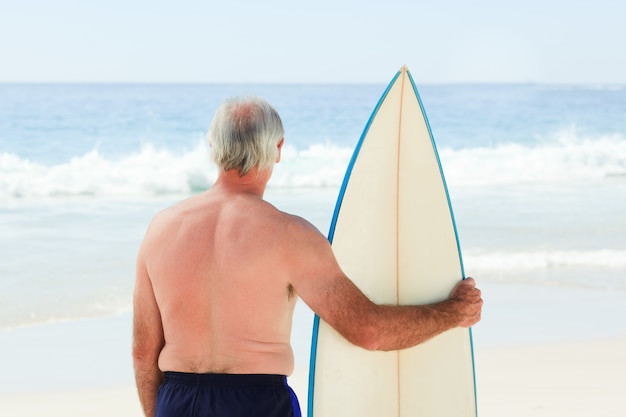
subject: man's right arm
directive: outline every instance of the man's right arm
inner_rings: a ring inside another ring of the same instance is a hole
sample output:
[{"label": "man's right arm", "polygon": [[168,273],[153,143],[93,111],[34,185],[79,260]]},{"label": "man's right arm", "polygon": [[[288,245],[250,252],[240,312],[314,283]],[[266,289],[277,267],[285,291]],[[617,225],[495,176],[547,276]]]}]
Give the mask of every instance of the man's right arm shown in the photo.
[{"label": "man's right arm", "polygon": [[369,300],[341,270],[326,238],[311,226],[300,230],[298,243],[293,242],[298,252],[290,259],[296,259],[296,273],[292,285],[303,300],[318,315],[352,343],[370,350],[396,350],[415,346],[445,331],[459,326],[468,327],[480,321],[482,306],[481,294],[472,278],[461,281],[454,289],[448,299],[434,304],[411,306],[396,306],[378,305]]},{"label": "man's right arm", "polygon": [[143,255],[143,244],[138,256],[136,270],[136,279],[133,300],[133,343],[132,352],[136,383],[141,404],[146,416],[150,417],[154,415],[156,402],[157,390],[163,379],[163,375],[158,366],[159,355],[164,345],[164,336],[160,312],[155,297],[151,281],[147,271]]}]

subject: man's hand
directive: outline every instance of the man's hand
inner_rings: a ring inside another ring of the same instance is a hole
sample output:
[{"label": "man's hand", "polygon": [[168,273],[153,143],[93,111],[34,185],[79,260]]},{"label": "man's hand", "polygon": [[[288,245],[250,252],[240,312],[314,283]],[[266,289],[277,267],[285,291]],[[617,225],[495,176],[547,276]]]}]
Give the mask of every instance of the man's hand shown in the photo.
[{"label": "man's hand", "polygon": [[450,296],[451,300],[456,301],[459,305],[459,313],[462,317],[459,326],[464,327],[469,327],[480,321],[482,309],[483,301],[481,297],[481,292],[476,286],[475,280],[469,277],[458,283],[453,290]]}]

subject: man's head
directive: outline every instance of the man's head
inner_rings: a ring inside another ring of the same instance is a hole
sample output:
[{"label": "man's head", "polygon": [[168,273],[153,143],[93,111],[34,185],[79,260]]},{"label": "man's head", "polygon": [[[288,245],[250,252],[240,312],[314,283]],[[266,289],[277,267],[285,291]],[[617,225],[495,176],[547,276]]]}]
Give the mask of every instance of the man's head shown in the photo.
[{"label": "man's head", "polygon": [[208,140],[211,147],[211,155],[218,167],[225,171],[236,169],[242,177],[255,167],[260,171],[271,168],[278,158],[279,154],[279,146],[284,136],[284,131],[281,120],[277,112],[264,99],[253,97],[248,98],[231,98],[224,102],[217,110],[208,133]]}]

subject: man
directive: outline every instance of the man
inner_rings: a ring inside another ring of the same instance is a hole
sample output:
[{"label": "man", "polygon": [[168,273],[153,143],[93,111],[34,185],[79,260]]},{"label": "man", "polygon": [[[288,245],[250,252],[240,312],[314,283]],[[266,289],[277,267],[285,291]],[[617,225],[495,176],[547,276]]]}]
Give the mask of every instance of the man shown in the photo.
[{"label": "man", "polygon": [[284,133],[281,121],[275,110],[262,99],[230,99],[218,109],[209,130],[211,154],[219,169],[217,181],[207,192],[194,196],[156,215],[149,227],[138,254],[134,300],[134,333],[133,356],[139,394],[146,416],[300,416],[300,410],[292,390],[287,386],[285,376],[292,374],[294,363],[290,340],[293,310],[298,296],[314,311],[352,343],[369,350],[393,350],[411,347],[453,327],[473,325],[480,320],[482,301],[480,292],[471,278],[458,283],[448,300],[427,306],[383,306],[372,303],[342,272],[325,237],[304,219],[277,210],[262,198],[274,164],[280,161]]}]

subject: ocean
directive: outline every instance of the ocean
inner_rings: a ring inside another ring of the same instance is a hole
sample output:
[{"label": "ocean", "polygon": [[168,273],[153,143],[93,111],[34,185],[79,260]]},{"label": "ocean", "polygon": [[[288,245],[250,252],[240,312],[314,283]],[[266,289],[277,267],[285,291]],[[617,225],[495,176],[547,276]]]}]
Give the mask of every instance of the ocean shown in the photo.
[{"label": "ocean", "polygon": [[[61,84],[0,84],[0,330],[8,339],[12,330],[35,326],[55,326],[62,322],[130,315],[135,254],[150,218],[162,208],[210,187],[217,173],[209,158],[205,135],[218,103],[232,95],[264,96],[281,114],[285,128],[286,143],[282,161],[276,168],[265,197],[279,208],[308,218],[326,235],[339,189],[354,146],[386,85],[287,85]],[[626,335],[626,127],[626,85],[457,84],[422,85],[416,80],[440,155],[455,214],[466,271],[484,288],[485,308],[483,321],[475,329],[475,344],[482,345]],[[299,305],[294,327],[294,349],[303,356],[308,355],[311,313]]]}]

